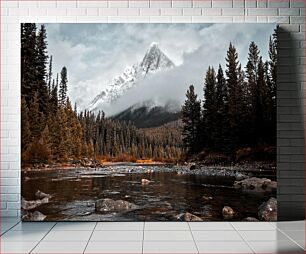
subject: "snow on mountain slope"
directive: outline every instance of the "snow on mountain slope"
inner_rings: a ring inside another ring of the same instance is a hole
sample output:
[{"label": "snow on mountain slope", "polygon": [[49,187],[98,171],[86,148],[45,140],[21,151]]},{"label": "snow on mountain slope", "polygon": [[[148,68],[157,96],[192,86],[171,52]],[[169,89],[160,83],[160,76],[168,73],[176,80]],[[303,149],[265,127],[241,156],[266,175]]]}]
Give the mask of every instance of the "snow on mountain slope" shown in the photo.
[{"label": "snow on mountain slope", "polygon": [[145,79],[147,75],[154,75],[154,73],[174,67],[173,63],[160,49],[157,44],[153,42],[150,46],[140,64],[135,64],[132,66],[126,68],[122,74],[114,78],[107,87],[106,89],[96,96],[86,109],[93,111],[102,110],[104,104],[111,104],[115,102],[119,97],[123,96],[125,92],[133,87],[140,82]]}]

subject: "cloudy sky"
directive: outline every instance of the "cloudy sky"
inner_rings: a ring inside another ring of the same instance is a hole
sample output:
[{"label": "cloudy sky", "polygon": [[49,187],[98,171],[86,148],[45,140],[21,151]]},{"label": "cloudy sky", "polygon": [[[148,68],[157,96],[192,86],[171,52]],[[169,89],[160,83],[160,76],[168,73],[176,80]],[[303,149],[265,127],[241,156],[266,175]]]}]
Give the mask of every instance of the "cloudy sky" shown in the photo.
[{"label": "cloudy sky", "polygon": [[[202,97],[203,77],[205,72],[209,65],[218,67],[219,62],[225,69],[225,57],[230,41],[236,46],[240,62],[245,66],[250,42],[255,41],[259,48],[264,59],[268,59],[268,47],[269,37],[273,32],[275,25],[271,24],[46,24],[48,39],[48,54],[53,56],[53,73],[59,72],[64,65],[68,70],[68,93],[73,102],[77,101],[83,107],[89,104],[95,96],[105,89],[109,81],[122,73],[125,68],[141,61],[151,43],[156,41],[160,48],[174,63],[177,67],[168,72],[157,75],[154,80],[148,79],[140,91],[130,91],[122,101],[122,103],[129,101],[133,98],[148,98],[153,95],[167,97],[176,97],[180,100],[184,100],[184,93],[190,84],[194,84],[198,92]],[[141,96],[134,96],[137,92]]]}]

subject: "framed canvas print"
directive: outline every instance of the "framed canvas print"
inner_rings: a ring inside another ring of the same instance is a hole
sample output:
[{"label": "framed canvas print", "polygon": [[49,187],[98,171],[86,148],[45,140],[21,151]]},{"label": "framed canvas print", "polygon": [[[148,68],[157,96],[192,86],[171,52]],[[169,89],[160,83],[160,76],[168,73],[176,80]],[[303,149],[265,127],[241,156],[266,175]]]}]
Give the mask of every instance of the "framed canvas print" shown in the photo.
[{"label": "framed canvas print", "polygon": [[277,39],[275,25],[269,24],[45,24],[23,23],[21,27],[21,92],[22,220],[27,221],[272,221],[277,220],[276,180],[276,85]]}]

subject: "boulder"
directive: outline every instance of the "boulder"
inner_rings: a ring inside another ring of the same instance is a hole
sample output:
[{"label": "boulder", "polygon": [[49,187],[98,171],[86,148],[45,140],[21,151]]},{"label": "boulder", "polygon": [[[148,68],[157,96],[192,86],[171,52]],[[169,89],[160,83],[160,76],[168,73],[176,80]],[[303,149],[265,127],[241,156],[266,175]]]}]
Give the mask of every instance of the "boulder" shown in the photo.
[{"label": "boulder", "polygon": [[263,178],[252,177],[239,181],[235,181],[234,183],[234,187],[238,189],[241,189],[245,191],[260,192],[271,192],[276,191],[277,187],[277,182],[273,181],[269,180],[271,179]]},{"label": "boulder", "polygon": [[201,218],[188,212],[184,213],[182,213],[176,216],[176,217],[178,220],[194,222],[199,221],[204,221]]},{"label": "boulder", "polygon": [[37,190],[36,194],[35,192],[35,197],[38,199],[49,198],[49,200],[52,196],[49,194],[47,194],[39,190]]},{"label": "boulder", "polygon": [[137,209],[139,208],[138,206],[134,204],[127,201],[121,200],[115,200],[107,198],[105,199],[101,199],[96,201],[95,204],[95,210],[98,212],[124,212]]},{"label": "boulder", "polygon": [[42,198],[44,199],[32,200],[28,201],[26,200],[22,197],[21,204],[21,208],[24,210],[31,210],[36,208],[42,205],[43,204],[49,203],[49,199],[48,197]]},{"label": "boulder", "polygon": [[277,199],[271,197],[268,201],[261,204],[258,209],[258,216],[260,220],[269,221],[277,221]]},{"label": "boulder", "polygon": [[33,212],[25,212],[22,217],[22,220],[25,221],[42,221],[48,216],[46,216],[40,212],[38,211],[34,211],[36,212],[31,213]]},{"label": "boulder", "polygon": [[147,179],[141,179],[141,184],[144,185],[148,185],[151,181]]},{"label": "boulder", "polygon": [[201,198],[205,201],[209,201],[213,199],[213,197],[205,195]]},{"label": "boulder", "polygon": [[230,207],[228,206],[224,206],[222,210],[222,214],[224,219],[229,219],[229,220],[233,218],[235,213],[234,214],[234,210]]}]

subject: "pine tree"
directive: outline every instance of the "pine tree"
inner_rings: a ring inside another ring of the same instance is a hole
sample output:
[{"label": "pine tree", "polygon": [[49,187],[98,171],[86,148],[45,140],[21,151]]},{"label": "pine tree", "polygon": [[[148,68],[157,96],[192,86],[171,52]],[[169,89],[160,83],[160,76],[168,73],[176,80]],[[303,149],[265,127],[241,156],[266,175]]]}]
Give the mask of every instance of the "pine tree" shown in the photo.
[{"label": "pine tree", "polygon": [[205,145],[209,148],[214,149],[215,144],[216,132],[215,134],[216,107],[216,75],[213,67],[209,67],[206,73],[204,91],[203,113],[202,133],[204,133],[207,135],[204,137],[205,141]]},{"label": "pine tree", "polygon": [[53,115],[56,115],[58,107],[58,87],[57,85],[53,86],[55,85],[51,86],[53,87],[51,92],[50,105],[50,109]]},{"label": "pine tree", "polygon": [[183,142],[188,154],[193,154],[199,151],[200,147],[200,142],[199,138],[201,133],[200,134],[201,114],[201,102],[197,99],[197,95],[195,94],[194,87],[192,84],[187,91],[186,96],[187,97],[184,104],[182,108],[182,120],[184,125],[183,128]]},{"label": "pine tree", "polygon": [[228,139],[227,135],[228,135],[227,129],[228,123],[228,90],[227,85],[221,65],[219,65],[217,76],[216,93],[215,98],[216,102],[216,106],[215,127],[215,134],[216,132],[215,141],[215,146],[217,150],[223,151],[227,151],[228,149],[227,144],[228,146]]},{"label": "pine tree", "polygon": [[47,62],[48,58],[47,51],[47,43],[46,38],[47,40],[47,35],[46,30],[44,25],[41,25],[40,29],[39,29],[37,37],[36,36],[37,42],[36,41],[37,49],[37,78],[41,81],[45,81],[46,84],[47,72]]},{"label": "pine tree", "polygon": [[41,145],[43,148],[44,153],[45,153],[44,157],[47,158],[48,162],[51,158],[51,145],[50,147],[51,140],[48,126],[47,123],[43,131],[42,132],[41,136],[39,141]]},{"label": "pine tree", "polygon": [[21,94],[25,99],[28,106],[34,95],[38,90],[38,85],[36,81],[37,73],[36,69],[37,65],[36,58],[37,60],[36,41],[36,25],[33,23],[22,23],[21,26]]},{"label": "pine tree", "polygon": [[249,103],[250,99],[248,82],[247,82],[245,73],[242,68],[241,64],[239,64],[238,69],[238,88],[237,93],[238,99],[240,96],[240,100],[238,101],[239,113],[239,125],[238,130],[239,134],[240,146],[246,146],[251,144],[250,138],[251,134],[250,131],[252,124],[250,114],[250,110]]},{"label": "pine tree", "polygon": [[265,80],[265,71],[264,64],[261,57],[260,58],[258,65],[258,74],[257,87],[257,91],[258,95],[256,103],[255,120],[255,124],[256,130],[255,134],[257,138],[256,141],[257,141],[257,145],[263,145],[266,139],[266,133],[268,125],[268,120],[266,115],[267,105],[268,100],[267,99],[267,88]]},{"label": "pine tree", "polygon": [[36,43],[37,56],[36,65],[37,63],[36,72],[36,81],[38,84],[38,92],[40,108],[41,112],[45,115],[49,114],[48,113],[49,107],[49,95],[47,81],[47,62],[48,58],[47,51],[47,40],[46,42],[47,37],[46,30],[44,25],[41,25],[41,27],[36,38],[37,42]]},{"label": "pine tree", "polygon": [[67,97],[67,82],[68,84],[67,75],[67,71],[66,67],[63,67],[61,71],[61,80],[59,86],[59,104],[61,105],[65,105]]},{"label": "pine tree", "polygon": [[276,107],[274,99],[275,99],[272,82],[272,78],[270,74],[269,62],[267,60],[264,65],[265,77],[266,88],[267,92],[266,103],[266,108],[265,112],[266,114],[267,128],[265,132],[266,136],[266,142],[269,144],[275,144],[276,142]]},{"label": "pine tree", "polygon": [[57,114],[57,118],[56,120],[58,123],[60,127],[60,130],[58,138],[59,138],[59,143],[58,148],[59,158],[64,161],[67,161],[69,155],[69,151],[70,147],[69,148],[70,136],[69,130],[68,128],[67,115],[64,107],[60,107]]},{"label": "pine tree", "polygon": [[94,156],[94,145],[92,140],[91,139],[87,145],[87,150],[88,148],[87,152],[89,157],[93,158]]},{"label": "pine tree", "polygon": [[257,84],[258,82],[258,67],[259,61],[260,55],[259,57],[260,52],[257,46],[254,42],[251,42],[250,47],[249,45],[248,61],[246,67],[246,73],[248,90],[246,95],[247,105],[249,111],[248,115],[249,125],[249,130],[250,140],[251,144],[255,144],[257,139],[256,132],[256,114],[258,103],[259,98],[257,97],[259,96]]},{"label": "pine tree", "polygon": [[226,70],[228,89],[228,114],[229,118],[228,127],[230,144],[228,145],[233,152],[239,145],[240,141],[240,135],[239,130],[242,119],[241,120],[242,113],[241,111],[243,107],[241,99],[242,92],[239,83],[238,69],[239,65],[238,58],[238,54],[235,47],[231,43],[228,50],[226,59],[227,63],[227,70]]},{"label": "pine tree", "polygon": [[29,112],[26,101],[24,97],[22,97],[21,104],[21,150],[24,151],[25,151],[28,145],[30,144],[31,140],[31,134],[29,120]]},{"label": "pine tree", "polygon": [[40,134],[42,130],[42,115],[39,109],[39,102],[38,95],[36,92],[32,101],[31,100],[29,111],[29,115],[31,116],[30,127],[31,135],[33,139],[40,137]]},{"label": "pine tree", "polygon": [[51,96],[52,88],[52,74],[53,76],[52,69],[52,54],[50,57],[49,64],[48,75],[47,79],[48,83],[48,90],[49,96]]}]

